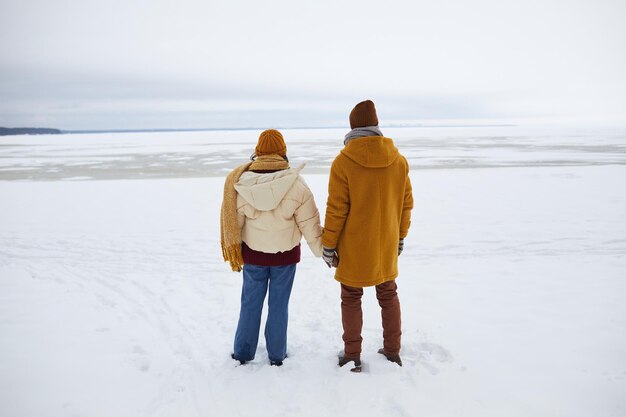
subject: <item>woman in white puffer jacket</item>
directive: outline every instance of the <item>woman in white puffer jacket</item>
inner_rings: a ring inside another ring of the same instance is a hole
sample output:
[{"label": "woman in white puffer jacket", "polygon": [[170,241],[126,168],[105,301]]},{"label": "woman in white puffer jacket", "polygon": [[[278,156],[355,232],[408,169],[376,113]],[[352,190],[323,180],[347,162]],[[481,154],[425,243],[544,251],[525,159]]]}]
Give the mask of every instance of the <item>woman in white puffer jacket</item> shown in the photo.
[{"label": "woman in white puffer jacket", "polygon": [[[235,337],[233,358],[242,364],[254,359],[258,341],[262,309],[266,293],[269,287],[268,315],[265,330],[266,347],[271,365],[281,366],[286,355],[286,341],[288,317],[288,305],[297,264],[300,260],[300,242],[303,235],[315,257],[321,257],[322,253],[320,216],[312,193],[300,173],[304,166],[290,169],[286,153],[286,146],[281,133],[276,130],[266,130],[260,136],[252,162],[236,169],[227,177],[222,210],[222,246],[225,259],[231,262],[232,270],[240,270],[243,263],[243,280],[240,315]],[[237,231],[231,230],[235,221]]]}]

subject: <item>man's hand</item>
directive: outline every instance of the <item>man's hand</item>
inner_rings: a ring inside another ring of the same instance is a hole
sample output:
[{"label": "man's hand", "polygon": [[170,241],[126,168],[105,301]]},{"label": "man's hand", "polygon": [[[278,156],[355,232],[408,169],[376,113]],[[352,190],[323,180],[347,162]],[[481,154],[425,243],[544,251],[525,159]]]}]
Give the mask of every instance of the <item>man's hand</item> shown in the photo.
[{"label": "man's hand", "polygon": [[400,238],[399,240],[398,249],[398,256],[400,256],[403,251],[404,243],[404,238]]},{"label": "man's hand", "polygon": [[338,257],[335,249],[325,248],[324,246],[323,251],[323,253],[322,258],[329,268],[336,267],[338,264]]}]

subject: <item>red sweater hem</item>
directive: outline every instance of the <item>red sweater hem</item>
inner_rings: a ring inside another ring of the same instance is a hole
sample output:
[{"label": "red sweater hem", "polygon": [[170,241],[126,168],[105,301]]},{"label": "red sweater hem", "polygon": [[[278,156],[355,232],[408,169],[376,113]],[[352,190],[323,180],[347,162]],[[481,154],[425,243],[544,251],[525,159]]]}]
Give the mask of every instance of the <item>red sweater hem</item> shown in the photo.
[{"label": "red sweater hem", "polygon": [[300,262],[301,252],[301,245],[300,243],[289,251],[274,253],[268,253],[257,251],[252,249],[242,242],[242,252],[244,263],[245,264],[264,266],[280,266],[289,265]]}]

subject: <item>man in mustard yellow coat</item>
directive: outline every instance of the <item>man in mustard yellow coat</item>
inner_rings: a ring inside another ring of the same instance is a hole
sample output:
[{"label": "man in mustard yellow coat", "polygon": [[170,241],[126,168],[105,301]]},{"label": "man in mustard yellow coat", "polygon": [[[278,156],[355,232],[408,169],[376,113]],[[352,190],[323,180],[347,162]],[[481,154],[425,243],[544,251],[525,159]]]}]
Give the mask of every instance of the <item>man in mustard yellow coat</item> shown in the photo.
[{"label": "man in mustard yellow coat", "polygon": [[375,286],[378,301],[381,307],[384,347],[378,351],[388,359],[400,365],[401,313],[395,280],[398,275],[398,257],[403,249],[403,241],[408,232],[413,201],[408,163],[395,146],[392,139],[384,137],[378,126],[378,120],[374,103],[368,99],[356,105],[350,114],[351,131],[346,135],[343,148],[331,166],[325,222],[322,238],[324,249],[324,259],[328,266],[336,266],[335,279],[341,283],[341,289],[344,353],[339,359],[339,367],[354,361],[353,371],[361,371],[362,318],[361,301],[364,287]]}]

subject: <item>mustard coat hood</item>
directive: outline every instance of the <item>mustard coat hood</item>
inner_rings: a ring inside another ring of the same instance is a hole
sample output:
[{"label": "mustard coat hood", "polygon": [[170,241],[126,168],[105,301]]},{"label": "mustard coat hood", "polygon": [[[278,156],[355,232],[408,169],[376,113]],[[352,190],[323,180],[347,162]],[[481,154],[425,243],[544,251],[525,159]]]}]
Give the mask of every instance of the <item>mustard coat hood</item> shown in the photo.
[{"label": "mustard coat hood", "polygon": [[368,168],[384,168],[389,166],[395,162],[399,155],[399,151],[395,146],[392,139],[381,136],[370,136],[351,140],[340,152],[358,164]]}]

